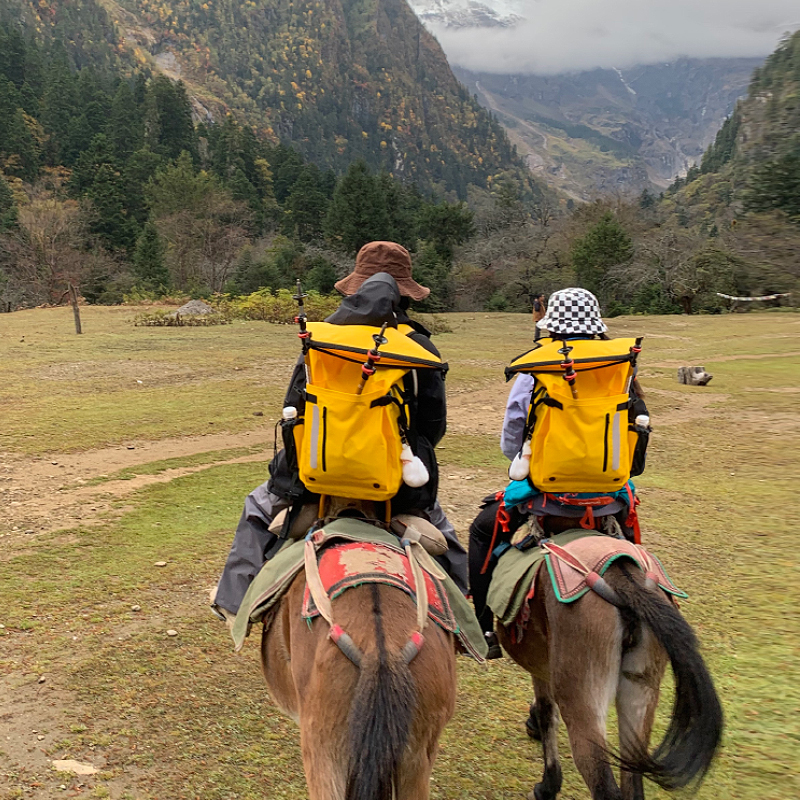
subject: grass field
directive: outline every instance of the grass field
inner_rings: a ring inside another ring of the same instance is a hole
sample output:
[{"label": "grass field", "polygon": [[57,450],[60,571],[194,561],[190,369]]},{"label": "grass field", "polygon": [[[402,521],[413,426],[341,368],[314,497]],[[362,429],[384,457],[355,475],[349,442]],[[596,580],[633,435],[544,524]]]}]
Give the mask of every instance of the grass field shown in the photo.
[{"label": "grass field", "polygon": [[[304,798],[297,728],[274,711],[259,673],[257,636],[235,656],[223,626],[208,614],[206,595],[223,565],[245,494],[265,478],[275,420],[298,344],[291,327],[252,322],[212,328],[134,328],[131,308],[85,308],[83,337],[74,336],[69,309],[35,310],[0,316],[0,729],[0,798],[109,797],[124,800]],[[644,537],[690,597],[681,607],[697,633],[727,712],[724,748],[697,797],[745,800],[792,800],[800,796],[799,602],[792,596],[800,576],[792,521],[800,476],[800,314],[766,313],[715,317],[620,318],[611,322],[613,334],[645,334],[641,373],[654,426],[647,473],[638,480]],[[482,496],[504,485],[505,469],[497,441],[507,389],[502,378],[503,365],[530,345],[529,320],[517,314],[447,315],[453,331],[435,339],[451,368],[448,380],[450,429],[440,451],[443,505],[463,535]],[[541,760],[522,728],[530,695],[529,680],[505,658],[483,668],[460,658],[458,713],[445,732],[433,782],[433,797],[443,800],[509,800],[522,797],[540,776]],[[676,366],[702,363],[715,377],[707,388],[676,384]],[[562,797],[584,800],[589,796],[571,763],[562,730],[565,781]],[[91,777],[57,773],[49,762],[63,757],[91,763],[100,771]],[[650,787],[648,797],[667,797]]]}]

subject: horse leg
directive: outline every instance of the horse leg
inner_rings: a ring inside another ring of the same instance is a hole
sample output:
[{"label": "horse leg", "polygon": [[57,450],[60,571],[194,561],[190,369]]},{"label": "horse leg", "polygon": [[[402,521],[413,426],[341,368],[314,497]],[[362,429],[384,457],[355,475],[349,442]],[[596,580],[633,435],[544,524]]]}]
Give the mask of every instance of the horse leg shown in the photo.
[{"label": "horse leg", "polygon": [[347,777],[347,759],[342,757],[342,747],[347,745],[345,740],[330,740],[334,731],[314,725],[313,721],[301,722],[301,747],[304,770],[307,784],[309,800],[344,800]]},{"label": "horse leg", "polygon": [[[649,628],[639,625],[630,631],[624,644],[620,675],[616,696],[616,703],[619,726],[620,752],[623,759],[633,761],[642,752],[647,751],[659,695],[659,689],[666,665],[666,655]],[[642,775],[622,770],[620,782],[623,800],[644,800],[645,795]]]},{"label": "horse leg", "polygon": [[552,621],[551,671],[553,691],[569,736],[573,759],[589,789],[593,800],[621,800],[621,795],[607,758],[606,725],[608,710],[616,692],[621,659],[622,625],[617,610],[595,595],[587,594],[574,606],[560,604],[551,593],[547,601],[548,618]]},{"label": "horse leg", "polygon": [[395,800],[428,800],[430,791],[430,778],[437,755],[439,738],[444,727],[454,713],[456,676],[455,667],[455,649],[452,637],[434,625],[430,624],[425,629],[425,643],[417,656],[410,664],[417,694],[417,710],[405,754],[398,770]]},{"label": "horse leg", "polygon": [[539,725],[543,753],[544,769],[542,781],[534,786],[533,792],[528,796],[528,800],[554,800],[561,789],[562,783],[562,773],[558,753],[557,733],[558,729],[558,710],[549,683],[534,677],[533,682],[535,701],[532,707]]}]

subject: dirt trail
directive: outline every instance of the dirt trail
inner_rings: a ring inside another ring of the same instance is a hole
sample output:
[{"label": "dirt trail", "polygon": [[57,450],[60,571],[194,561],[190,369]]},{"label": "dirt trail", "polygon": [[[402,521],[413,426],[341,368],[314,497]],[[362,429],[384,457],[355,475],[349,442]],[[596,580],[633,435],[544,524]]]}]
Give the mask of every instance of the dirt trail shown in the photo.
[{"label": "dirt trail", "polygon": [[[5,512],[0,523],[0,538],[15,537],[95,523],[111,514],[113,501],[150,484],[162,483],[218,465],[264,460],[266,466],[273,440],[273,428],[266,426],[262,429],[240,434],[213,434],[123,445],[78,453],[56,454],[33,458],[0,451],[0,502]],[[169,469],[157,474],[136,476],[130,479],[106,481],[97,485],[85,486],[89,481],[157,461],[219,451],[219,456],[202,465]],[[264,447],[263,452],[232,458],[226,457],[225,451],[241,447]]]},{"label": "dirt trail", "polygon": [[[0,538],[9,551],[13,540],[40,533],[99,523],[120,510],[114,507],[119,499],[143,487],[156,483],[164,483],[214,466],[262,461],[266,464],[270,457],[274,434],[272,424],[266,424],[249,432],[235,434],[221,433],[140,442],[69,454],[56,453],[37,457],[26,456],[0,451],[0,502],[5,512],[0,523]],[[497,385],[470,391],[453,393],[450,398],[448,431],[455,434],[479,432],[499,437],[504,401],[499,401]],[[711,392],[688,396],[684,392],[652,389],[648,393],[661,399],[658,421],[659,426],[681,424],[708,414],[709,405],[724,401],[728,395]],[[203,453],[211,453],[205,464],[174,468],[151,474],[87,485],[96,479],[114,475],[120,471],[167,459],[191,457]],[[259,447],[261,452],[232,457],[229,450],[243,447]]]}]

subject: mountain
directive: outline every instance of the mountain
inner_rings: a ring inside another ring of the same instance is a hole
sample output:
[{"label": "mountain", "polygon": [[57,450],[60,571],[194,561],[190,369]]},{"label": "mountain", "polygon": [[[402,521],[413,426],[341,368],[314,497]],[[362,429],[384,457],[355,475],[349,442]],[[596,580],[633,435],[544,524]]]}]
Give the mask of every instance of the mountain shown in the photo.
[{"label": "mountain", "polygon": [[[427,190],[437,188],[465,198],[469,184],[486,188],[499,173],[510,172],[532,185],[523,165],[501,127],[456,80],[438,43],[423,27],[404,0],[250,0],[246,2],[191,0],[159,2],[152,0],[105,0],[102,5],[115,26],[107,38],[141,65],[183,80],[194,103],[196,115],[219,122],[229,110],[269,140],[290,143],[314,163],[343,172],[351,162],[362,157],[373,170],[383,170]],[[56,34],[53,21],[57,14],[63,19],[58,35],[67,41],[86,38],[78,11],[65,20],[62,5],[54,0],[2,0],[2,6],[19,3],[30,26]],[[75,0],[77,10],[88,0]]]},{"label": "mountain", "polygon": [[754,74],[746,98],[738,103],[734,112],[721,128],[699,164],[691,169],[686,176],[675,181],[666,194],[663,204],[679,213],[690,225],[736,227],[753,215],[772,214],[776,220],[786,220],[800,232],[800,124],[800,35],[800,30],[786,39]]},{"label": "mountain", "polygon": [[[550,75],[504,74],[470,71],[468,63],[454,65],[455,74],[483,106],[495,113],[533,174],[574,199],[587,201],[601,195],[665,188],[696,163],[739,98],[745,94],[751,73],[764,60],[744,58],[740,59],[680,59],[671,63]],[[413,9],[433,34],[441,34],[446,47],[454,30],[511,28],[527,22],[521,0],[409,0]]]},{"label": "mountain", "polygon": [[629,193],[666,186],[699,160],[739,97],[745,94],[752,71],[763,62],[758,59],[682,59],[672,63],[634,67],[623,70],[596,70],[565,75],[546,76],[475,73],[456,67],[455,74],[501,122],[533,174],[578,200],[589,200],[597,196],[617,192]]},{"label": "mountain", "polygon": [[410,0],[410,5],[421,21],[432,28],[457,29],[475,27],[512,27],[522,21],[521,4],[515,0],[492,0],[491,4],[482,3],[477,0]]}]

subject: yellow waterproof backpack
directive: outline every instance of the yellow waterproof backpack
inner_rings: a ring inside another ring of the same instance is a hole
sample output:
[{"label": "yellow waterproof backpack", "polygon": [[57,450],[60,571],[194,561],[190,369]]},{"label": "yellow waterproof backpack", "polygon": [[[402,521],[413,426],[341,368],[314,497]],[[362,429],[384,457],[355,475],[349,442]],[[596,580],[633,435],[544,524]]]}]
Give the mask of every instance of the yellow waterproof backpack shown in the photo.
[{"label": "yellow waterproof backpack", "polygon": [[519,373],[529,373],[536,379],[522,449],[509,472],[526,466],[518,462],[529,460],[529,476],[535,487],[543,492],[612,492],[623,488],[630,477],[634,451],[638,437],[637,430],[629,423],[630,391],[637,356],[641,349],[641,339],[579,340],[544,340],[541,345],[515,359],[506,370],[507,378]]},{"label": "yellow waterproof backpack", "polygon": [[385,501],[396,495],[403,480],[402,454],[408,453],[409,400],[403,390],[403,378],[411,369],[447,369],[447,364],[406,335],[414,330],[409,326],[382,329],[361,325],[339,325],[322,322],[312,322],[307,325],[308,336],[304,338],[306,377],[306,403],[304,416],[294,428],[300,478],[311,492],[362,500]]}]

